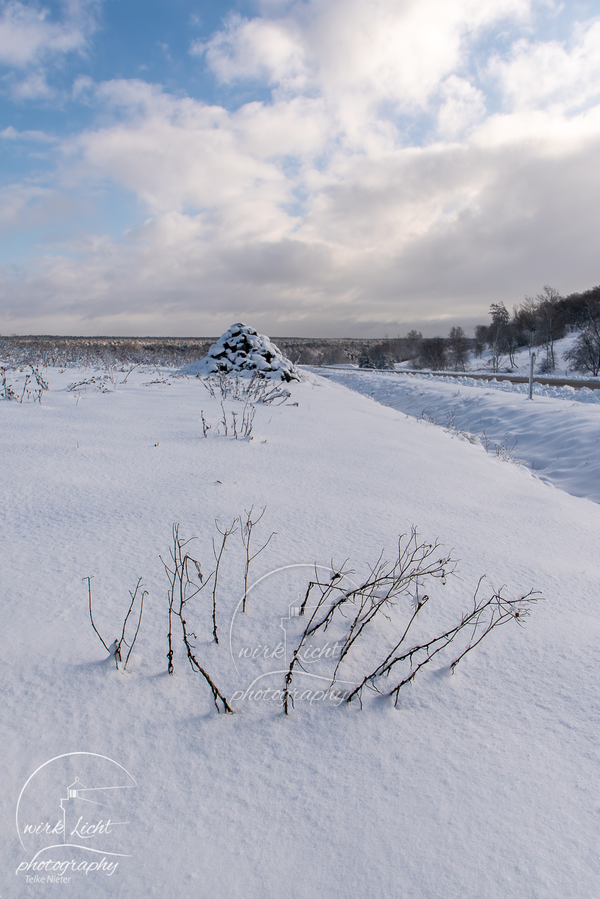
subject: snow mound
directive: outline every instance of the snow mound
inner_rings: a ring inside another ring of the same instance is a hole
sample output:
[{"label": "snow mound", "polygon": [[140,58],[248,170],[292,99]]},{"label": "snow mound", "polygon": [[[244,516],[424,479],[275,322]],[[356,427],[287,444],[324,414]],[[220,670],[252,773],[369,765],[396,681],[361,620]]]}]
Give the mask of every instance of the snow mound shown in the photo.
[{"label": "snow mound", "polygon": [[210,349],[206,357],[183,368],[183,372],[196,375],[237,374],[248,377],[256,375],[262,378],[279,379],[286,381],[300,380],[300,375],[292,362],[283,355],[267,336],[258,334],[256,330],[242,323],[236,323],[230,327]]}]

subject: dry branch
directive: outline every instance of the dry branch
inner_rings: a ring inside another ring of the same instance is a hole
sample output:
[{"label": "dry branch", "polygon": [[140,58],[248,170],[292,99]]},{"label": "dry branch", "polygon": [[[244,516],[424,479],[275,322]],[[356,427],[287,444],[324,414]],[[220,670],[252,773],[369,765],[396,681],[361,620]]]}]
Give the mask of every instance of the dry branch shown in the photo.
[{"label": "dry branch", "polygon": [[[390,613],[400,595],[410,596],[413,604],[412,612],[400,627],[400,632],[383,659],[362,678],[346,697],[348,703],[357,698],[362,706],[362,692],[365,687],[394,697],[396,704],[402,687],[413,681],[419,671],[459,636],[467,637],[467,642],[450,663],[451,670],[494,629],[514,619],[519,625],[529,615],[531,604],[542,598],[538,592],[532,590],[513,601],[502,596],[502,588],[485,600],[478,598],[483,577],[479,582],[475,591],[472,610],[462,616],[457,624],[431,639],[407,646],[409,635],[418,616],[429,601],[429,595],[421,591],[431,580],[439,579],[445,585],[447,576],[455,573],[456,564],[449,554],[440,553],[440,542],[429,543],[422,541],[413,526],[410,534],[399,537],[397,559],[392,565],[379,558],[362,584],[350,590],[342,590],[340,585],[347,574],[342,567],[329,581],[321,581],[318,576],[310,582],[300,610],[301,615],[305,614],[309,598],[317,593],[316,604],[294,651],[284,682],[283,699],[284,713],[288,714],[293,701],[290,688],[296,669],[302,669],[301,652],[308,639],[319,632],[325,632],[335,622],[343,627],[344,635],[340,640],[340,652],[331,680],[330,689],[334,686],[341,666],[348,658],[353,648],[378,640],[371,627],[376,620],[386,619],[388,632],[394,626]],[[391,688],[382,689],[382,680],[401,670],[404,662],[408,667]]]},{"label": "dry branch", "polygon": [[[142,585],[142,578],[139,577],[134,591],[130,593],[131,601],[122,626],[121,637],[114,640],[113,644],[109,647],[98,630],[93,619],[92,603],[91,576],[83,579],[88,581],[88,599],[90,620],[93,628],[103,645],[109,654],[114,656],[116,668],[119,669],[119,664],[122,660],[121,648],[124,644],[129,649],[123,667],[125,671],[140,629],[143,612],[144,599],[148,592],[143,589],[140,595],[139,592]],[[139,604],[139,614],[136,629],[131,644],[125,639],[127,624],[139,594],[140,601]]]},{"label": "dry branch", "polygon": [[[168,674],[174,674],[174,663],[173,632],[174,618],[178,619],[181,627],[182,637],[188,660],[193,671],[201,674],[210,688],[217,711],[221,711],[220,702],[224,712],[233,714],[233,710],[208,673],[198,661],[191,639],[196,639],[196,634],[189,630],[185,616],[185,607],[189,601],[199,594],[209,582],[211,577],[204,581],[199,561],[193,558],[185,549],[193,538],[183,541],[180,536],[178,523],[173,523],[173,544],[169,551],[171,559],[170,565],[160,557],[169,580],[168,601]],[[199,585],[190,575],[193,568],[199,581]]]},{"label": "dry branch", "polygon": [[218,643],[216,612],[216,598],[220,564],[224,552],[227,539],[236,532],[239,520],[235,518],[229,528],[222,530],[217,520],[215,522],[216,528],[222,538],[219,550],[217,554],[214,537],[212,542],[213,546],[213,552],[216,564],[215,570],[213,574],[213,587],[212,598],[213,604],[212,608],[213,626],[213,634],[215,642]]},{"label": "dry branch", "polygon": [[245,612],[248,587],[249,570],[252,562],[268,545],[277,532],[272,532],[264,544],[255,553],[251,555],[250,547],[252,538],[252,533],[255,526],[260,522],[264,515],[266,510],[266,505],[263,509],[261,513],[256,519],[252,519],[253,505],[249,511],[245,510],[245,519],[240,516],[241,536],[246,555],[244,573],[244,591],[242,605],[242,612]]}]

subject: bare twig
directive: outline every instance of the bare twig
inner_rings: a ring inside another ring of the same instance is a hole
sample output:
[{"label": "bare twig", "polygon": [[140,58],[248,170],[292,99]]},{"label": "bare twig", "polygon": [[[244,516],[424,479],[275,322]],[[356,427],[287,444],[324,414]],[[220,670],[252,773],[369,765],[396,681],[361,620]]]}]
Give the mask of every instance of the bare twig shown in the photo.
[{"label": "bare twig", "polygon": [[140,608],[136,630],[131,644],[127,643],[125,636],[127,623],[130,615],[135,604],[138,592],[142,584],[142,578],[139,577],[133,594],[130,590],[131,602],[123,624],[121,638],[116,642],[115,651],[115,659],[121,661],[121,647],[123,643],[130,648],[125,661],[124,670],[125,670],[139,632],[143,611],[144,599],[148,591],[142,590],[140,598]]},{"label": "bare twig", "polygon": [[130,375],[134,370],[142,365],[142,363],[141,362],[131,366],[127,372],[126,376],[125,377],[120,383],[122,384],[126,384],[127,380],[128,379]]},{"label": "bare twig", "polygon": [[92,600],[91,581],[92,577],[88,576],[83,578],[84,582],[86,579],[88,583],[89,613],[92,626],[97,635],[107,651],[110,654],[111,651],[106,643],[102,637],[95,624],[93,619],[92,608]]},{"label": "bare twig", "polygon": [[389,676],[396,665],[408,661],[410,668],[409,672],[397,682],[391,690],[386,690],[388,696],[393,696],[397,705],[400,690],[407,684],[413,681],[417,673],[440,652],[445,649],[465,630],[471,630],[471,635],[466,646],[449,664],[452,672],[464,656],[474,649],[493,629],[514,619],[519,625],[529,616],[531,605],[542,598],[538,591],[532,590],[515,600],[510,600],[502,595],[502,588],[487,599],[478,601],[477,596],[483,578],[481,578],[474,595],[474,609],[462,617],[459,623],[442,634],[397,654],[403,640],[399,641],[383,662],[363,680],[347,698],[347,702],[360,695],[364,686],[369,685],[378,692],[382,692],[378,683],[378,679]]},{"label": "bare twig", "polygon": [[229,528],[222,530],[217,520],[215,526],[222,538],[220,548],[217,554],[214,537],[212,542],[213,546],[213,552],[216,563],[213,580],[213,591],[212,593],[213,607],[212,613],[213,617],[213,634],[215,642],[218,643],[216,612],[216,599],[219,571],[221,561],[227,540],[230,536],[236,532],[239,520],[235,518]]},{"label": "bare twig", "polygon": [[227,415],[225,410],[224,403],[223,399],[221,399],[222,417],[222,423],[224,427],[225,435],[226,436],[228,436],[228,430]]},{"label": "bare twig", "polygon": [[261,513],[256,519],[252,519],[253,505],[249,511],[245,510],[245,520],[240,515],[241,533],[241,537],[245,550],[246,556],[244,574],[244,592],[242,606],[242,612],[246,611],[246,603],[248,588],[248,581],[250,565],[253,560],[266,548],[276,532],[272,532],[266,542],[252,555],[250,548],[252,536],[252,532],[255,526],[260,522],[264,515],[266,510],[266,505],[263,509]]},{"label": "bare twig", "polygon": [[118,663],[122,661],[121,648],[123,644],[129,647],[124,666],[125,670],[138,635],[142,619],[144,599],[147,595],[147,591],[143,590],[140,595],[140,606],[137,625],[132,642],[129,644],[125,638],[127,624],[142,585],[142,578],[139,577],[134,591],[130,593],[131,601],[123,623],[121,637],[115,639],[110,648],[102,637],[93,620],[92,605],[91,576],[83,579],[88,581],[89,614],[92,626],[108,653],[114,656],[116,668],[120,668]]},{"label": "bare twig", "polygon": [[256,410],[255,407],[247,402],[244,407],[242,415],[241,432],[241,438],[244,439],[249,438],[251,434]]},{"label": "bare twig", "polygon": [[[343,578],[346,573],[342,571],[336,572],[329,582],[321,582],[315,567],[315,580],[309,583],[303,602],[300,608],[300,617],[305,616],[307,603],[314,586],[319,589],[320,595],[305,628],[295,649],[284,681],[284,688],[282,692],[282,700],[285,714],[289,715],[289,706],[294,707],[293,695],[290,690],[296,667],[305,670],[301,660],[301,652],[308,638],[318,630],[322,628],[326,630],[331,620],[335,606],[339,607],[345,600],[345,593],[337,603],[331,603],[330,598],[334,590],[338,590],[336,583],[338,579]],[[329,609],[323,618],[321,614],[325,608]]]}]

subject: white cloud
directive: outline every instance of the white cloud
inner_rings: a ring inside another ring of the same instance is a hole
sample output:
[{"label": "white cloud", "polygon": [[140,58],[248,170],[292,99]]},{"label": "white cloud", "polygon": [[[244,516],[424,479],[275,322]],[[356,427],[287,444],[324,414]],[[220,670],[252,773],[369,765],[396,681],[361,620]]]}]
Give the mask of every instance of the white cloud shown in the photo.
[{"label": "white cloud", "polygon": [[[6,289],[16,315],[20,302],[31,302],[41,315],[49,302],[59,303],[68,322],[82,315],[125,329],[120,310],[127,308],[132,331],[218,333],[233,320],[246,318],[269,331],[392,333],[406,321],[439,319],[442,331],[449,312],[463,321],[485,315],[490,301],[512,303],[550,283],[565,291],[585,288],[597,279],[595,238],[600,195],[597,155],[600,145],[598,23],[588,22],[562,43],[523,38],[517,27],[531,21],[531,4],[523,0],[312,0],[308,3],[271,1],[255,19],[230,18],[223,30],[197,49],[222,82],[257,79],[271,99],[245,103],[234,111],[173,94],[140,80],[113,80],[97,86],[86,76],[77,83],[73,94],[97,109],[100,123],[64,142],[51,197],[116,185],[137,198],[148,220],[116,241],[99,235],[70,238],[70,259],[52,244],[36,269]],[[481,63],[482,45],[504,21],[517,30],[517,40],[491,67]],[[31,213],[35,200],[15,200],[11,222]],[[488,114],[490,84],[501,89],[504,107]]]},{"label": "white cloud", "polygon": [[11,125],[0,131],[0,137],[6,140],[21,141],[29,141],[45,143],[55,143],[58,139],[42,131],[32,130],[18,131]]},{"label": "white cloud", "polygon": [[[292,187],[281,168],[268,158],[277,155],[269,137],[269,116],[258,103],[255,118],[245,110],[239,115],[186,98],[177,99],[141,82],[108,82],[100,87],[99,96],[110,109],[127,110],[126,120],[81,135],[65,146],[66,165],[63,169],[63,180],[68,183],[109,178],[137,195],[154,215],[164,215],[171,211],[198,215],[206,230],[228,233],[232,241],[248,234],[269,238],[280,234],[289,219],[283,208],[293,200]],[[301,130],[302,109],[295,116],[290,109],[287,122]],[[279,154],[286,149],[285,142],[279,139]]]},{"label": "white cloud", "polygon": [[272,21],[261,19],[246,20],[237,14],[233,14],[228,17],[224,31],[216,33],[208,42],[195,42],[191,48],[192,55],[201,55],[205,53],[208,64],[222,82],[228,83],[241,79],[263,79],[272,84],[299,79],[303,83],[302,76],[305,68],[304,53],[301,36],[290,21]]},{"label": "white cloud", "polygon": [[44,226],[56,222],[59,215],[65,212],[67,204],[64,197],[58,192],[51,189],[35,185],[16,184],[0,188],[0,231],[5,235],[14,235],[15,231],[40,226]]},{"label": "white cloud", "polygon": [[502,300],[510,305],[549,282],[562,290],[582,289],[597,281],[595,225],[600,204],[600,178],[596,169],[600,138],[561,157],[543,157],[536,147],[467,148],[460,146],[401,151],[375,163],[364,161],[333,186],[323,187],[310,196],[303,225],[294,232],[291,219],[269,204],[241,203],[238,210],[246,226],[232,235],[227,221],[228,204],[220,205],[218,217],[170,210],[160,212],[119,241],[102,238],[70,240],[70,258],[49,255],[9,290],[15,317],[24,301],[40,316],[48,304],[59,304],[66,321],[81,319],[83,331],[104,330],[110,321],[115,330],[162,333],[220,333],[231,320],[247,317],[268,332],[341,333],[397,333],[409,321],[431,319],[430,330],[446,332],[445,315],[461,321],[485,316],[489,302]]},{"label": "white cloud", "polygon": [[48,100],[57,96],[56,90],[49,85],[47,81],[47,77],[45,71],[34,71],[20,81],[14,82],[12,86],[11,91],[13,98],[19,100]]},{"label": "white cloud", "polygon": [[250,19],[231,15],[224,28],[205,43],[192,46],[192,53],[205,53],[205,62],[222,83],[260,81],[269,87],[275,100],[286,101],[298,96],[321,100],[332,132],[336,131],[349,151],[373,155],[401,142],[410,143],[403,132],[404,119],[420,115],[430,116],[432,130],[437,116],[441,137],[454,140],[481,118],[486,104],[480,89],[465,76],[473,43],[503,22],[522,23],[530,20],[532,0],[396,0],[314,0],[293,2],[263,4],[263,15]]},{"label": "white cloud", "polygon": [[406,0],[311,0],[289,4],[278,16],[276,5],[273,16],[250,19],[234,16],[228,20],[226,28],[201,45],[195,44],[193,52],[206,52],[206,61],[219,79],[225,82],[261,78],[288,91],[317,90],[337,101],[352,94],[375,103],[386,101],[405,109],[426,104],[438,85],[463,62],[464,45],[482,30],[508,17],[527,18],[531,7],[527,0]]},{"label": "white cloud", "polygon": [[522,39],[513,46],[510,56],[507,60],[493,59],[490,65],[490,71],[498,80],[504,95],[507,108],[515,110],[525,110],[552,107],[565,112],[578,112],[591,103],[597,104],[600,99],[600,19],[584,25],[580,25],[576,30],[573,40],[560,42],[555,40],[546,42]]},{"label": "white cloud", "polygon": [[485,116],[486,107],[484,93],[475,87],[466,79],[451,74],[441,86],[440,91],[442,102],[438,112],[438,131],[441,137],[451,140],[461,136]]},{"label": "white cloud", "polygon": [[62,54],[83,49],[93,21],[91,14],[93,3],[74,0],[65,4],[64,18],[60,21],[54,21],[50,19],[48,10],[34,2],[27,3],[16,0],[5,0],[0,5],[0,64],[21,68],[36,62],[48,55]]}]

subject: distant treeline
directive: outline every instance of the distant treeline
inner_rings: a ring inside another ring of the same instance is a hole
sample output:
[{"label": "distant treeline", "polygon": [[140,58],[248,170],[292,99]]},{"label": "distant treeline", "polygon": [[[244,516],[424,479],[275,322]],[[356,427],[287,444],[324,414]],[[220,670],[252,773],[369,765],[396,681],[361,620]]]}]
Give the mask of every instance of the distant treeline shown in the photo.
[{"label": "distant treeline", "polygon": [[460,326],[452,327],[447,337],[424,338],[420,332],[413,330],[403,338],[381,341],[374,345],[364,347],[358,360],[359,366],[367,368],[392,368],[395,362],[408,362],[420,369],[465,371],[469,364],[469,355],[472,350],[477,358],[489,349],[489,366],[493,372],[515,367],[515,352],[524,347],[536,348],[538,356],[544,353],[537,370],[541,372],[553,372],[559,361],[554,344],[571,332],[578,332],[572,348],[562,356],[569,369],[597,376],[600,372],[600,286],[564,297],[553,288],[545,286],[542,292],[534,297],[526,297],[523,303],[514,307],[511,315],[503,303],[495,303],[490,306],[491,323],[475,326],[475,338],[468,338]]},{"label": "distant treeline", "polygon": [[104,368],[117,365],[143,364],[176,367],[203,357],[217,338],[158,338],[80,337],[37,335],[0,337],[0,360],[8,360],[12,365],[27,364],[55,367],[84,366],[98,366]]},{"label": "distant treeline", "polygon": [[[295,363],[316,366],[355,363],[364,368],[393,368],[395,363],[406,362],[419,369],[465,371],[468,367],[471,352],[477,357],[489,350],[489,366],[494,372],[515,367],[515,352],[523,347],[536,348],[540,358],[539,371],[552,372],[559,361],[554,344],[571,332],[578,332],[573,347],[562,357],[570,369],[597,376],[600,372],[600,286],[563,297],[553,288],[545,286],[540,294],[527,298],[510,313],[502,302],[490,306],[491,322],[475,327],[475,337],[468,337],[461,326],[453,326],[446,337],[440,336],[425,338],[420,331],[412,330],[405,336],[387,339],[333,338],[270,338]],[[118,365],[142,364],[179,367],[203,357],[217,338],[191,338],[71,337],[39,336],[0,337],[0,364],[28,364],[63,367],[74,365],[104,367]]]},{"label": "distant treeline", "polygon": [[[0,337],[0,361],[15,366],[31,364],[44,367],[93,366],[101,367],[137,364],[177,367],[196,361],[206,355],[211,345],[217,341],[217,337],[182,338],[170,337],[143,338],[121,337],[79,337],[40,335]],[[272,337],[273,341],[287,357],[298,364],[325,365],[357,361],[362,351],[380,343],[380,339],[338,338],[285,338]]]}]

